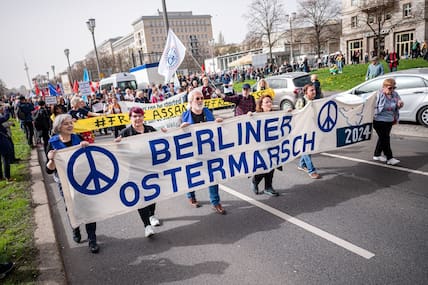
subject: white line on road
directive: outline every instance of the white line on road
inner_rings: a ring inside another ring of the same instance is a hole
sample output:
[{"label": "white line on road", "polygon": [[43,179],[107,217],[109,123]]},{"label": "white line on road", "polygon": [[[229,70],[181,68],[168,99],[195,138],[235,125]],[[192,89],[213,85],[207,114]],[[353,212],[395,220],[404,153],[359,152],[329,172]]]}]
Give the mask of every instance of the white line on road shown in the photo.
[{"label": "white line on road", "polygon": [[415,170],[403,167],[384,164],[382,164],[378,162],[374,162],[350,157],[333,154],[327,153],[321,153],[322,155],[337,158],[339,158],[352,161],[378,166],[392,169],[399,170],[411,173],[428,176],[428,172],[418,171],[420,170]]},{"label": "white line on road", "polygon": [[258,201],[252,198],[242,194],[224,185],[219,184],[220,188],[226,192],[245,201],[266,211],[278,217],[299,227],[316,235],[337,245],[360,256],[364,258],[369,259],[375,256],[375,254],[357,246],[346,241],[311,225],[276,209]]}]

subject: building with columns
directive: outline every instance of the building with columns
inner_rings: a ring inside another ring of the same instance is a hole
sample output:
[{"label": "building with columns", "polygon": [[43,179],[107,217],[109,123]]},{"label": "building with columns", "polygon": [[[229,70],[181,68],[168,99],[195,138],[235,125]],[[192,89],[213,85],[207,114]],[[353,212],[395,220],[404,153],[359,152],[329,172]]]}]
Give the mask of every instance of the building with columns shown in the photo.
[{"label": "building with columns", "polygon": [[365,53],[371,56],[378,54],[383,55],[388,51],[395,50],[400,57],[410,56],[412,46],[415,41],[422,43],[427,39],[428,28],[426,15],[427,9],[427,1],[421,0],[342,0],[342,25],[341,50],[345,55],[347,63],[351,61],[351,56],[357,52],[362,60]]}]

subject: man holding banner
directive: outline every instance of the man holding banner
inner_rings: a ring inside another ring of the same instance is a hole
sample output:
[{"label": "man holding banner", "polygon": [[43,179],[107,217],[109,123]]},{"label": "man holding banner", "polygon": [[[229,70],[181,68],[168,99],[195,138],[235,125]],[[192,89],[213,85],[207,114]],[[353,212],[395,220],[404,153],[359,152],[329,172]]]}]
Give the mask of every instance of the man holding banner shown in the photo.
[{"label": "man holding banner", "polygon": [[[188,98],[188,110],[182,114],[182,122],[181,127],[183,128],[188,126],[191,124],[200,123],[210,121],[222,122],[223,120],[220,118],[215,118],[209,109],[205,107],[203,102],[204,98],[200,90],[194,89],[189,93]],[[218,184],[213,185],[209,186],[209,191],[210,201],[213,206],[213,210],[217,213],[222,215],[227,214],[220,203],[220,199],[218,191]],[[196,199],[195,192],[194,191],[186,193],[191,204],[196,207],[200,206]]]},{"label": "man holding banner", "polygon": [[248,113],[249,112],[255,112],[256,105],[254,97],[250,94],[250,88],[251,90],[250,84],[246,83],[242,85],[242,94],[230,96],[227,96],[223,94],[217,94],[226,102],[230,102],[235,104],[235,113],[234,111],[235,116],[243,115]]}]

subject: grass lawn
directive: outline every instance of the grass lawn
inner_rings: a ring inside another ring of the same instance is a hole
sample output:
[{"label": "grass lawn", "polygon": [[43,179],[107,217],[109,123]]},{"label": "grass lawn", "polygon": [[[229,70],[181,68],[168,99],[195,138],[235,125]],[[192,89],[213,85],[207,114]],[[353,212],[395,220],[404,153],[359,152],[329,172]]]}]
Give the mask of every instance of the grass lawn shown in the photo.
[{"label": "grass lawn", "polygon": [[12,130],[15,147],[16,156],[21,159],[21,163],[11,164],[11,177],[17,180],[9,184],[4,180],[0,182],[0,255],[1,261],[9,260],[15,263],[15,269],[4,279],[0,283],[5,284],[33,284],[37,276],[36,259],[37,253],[33,238],[34,226],[32,203],[30,188],[31,184],[30,178],[29,165],[30,149],[26,142],[25,135],[23,131],[19,128],[19,123],[16,123]]},{"label": "grass lawn", "polygon": [[[343,91],[348,90],[365,81],[365,77],[367,70],[368,64],[358,64],[354,65],[344,65],[343,74],[331,75],[328,68],[322,68],[310,73],[317,73],[321,84],[322,90],[329,91]],[[398,70],[402,70],[419,67],[428,67],[428,61],[420,58],[418,59],[414,59],[400,60]],[[385,73],[389,73],[389,67],[385,61],[381,61],[382,65],[383,63]]]},{"label": "grass lawn", "polygon": [[[327,91],[344,91],[348,90],[365,81],[365,77],[367,70],[368,64],[358,64],[354,65],[345,65],[342,74],[332,75],[329,72],[329,68],[321,68],[321,69],[312,71],[311,73],[317,73],[320,82],[322,90]],[[428,67],[428,61],[421,58],[415,59],[400,60],[398,70],[403,70],[412,68],[423,67]],[[236,82],[234,85],[234,89],[237,93],[241,93],[242,84],[247,83],[253,85],[257,80],[248,80],[244,82]],[[381,61],[384,67],[385,73],[389,73],[389,67],[385,61]]]}]

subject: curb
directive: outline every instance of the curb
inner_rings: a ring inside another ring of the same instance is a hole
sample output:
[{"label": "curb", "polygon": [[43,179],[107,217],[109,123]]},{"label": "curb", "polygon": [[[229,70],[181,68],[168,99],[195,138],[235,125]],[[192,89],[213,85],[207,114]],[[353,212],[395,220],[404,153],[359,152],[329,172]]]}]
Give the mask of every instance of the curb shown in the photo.
[{"label": "curb", "polygon": [[39,160],[38,148],[36,148],[31,151],[30,167],[31,181],[32,182],[31,189],[32,202],[34,206],[34,212],[35,228],[34,235],[35,245],[38,250],[37,265],[39,272],[36,283],[39,284],[67,284],[62,259],[59,251],[54,229],[50,208],[45,186],[45,183]]}]

